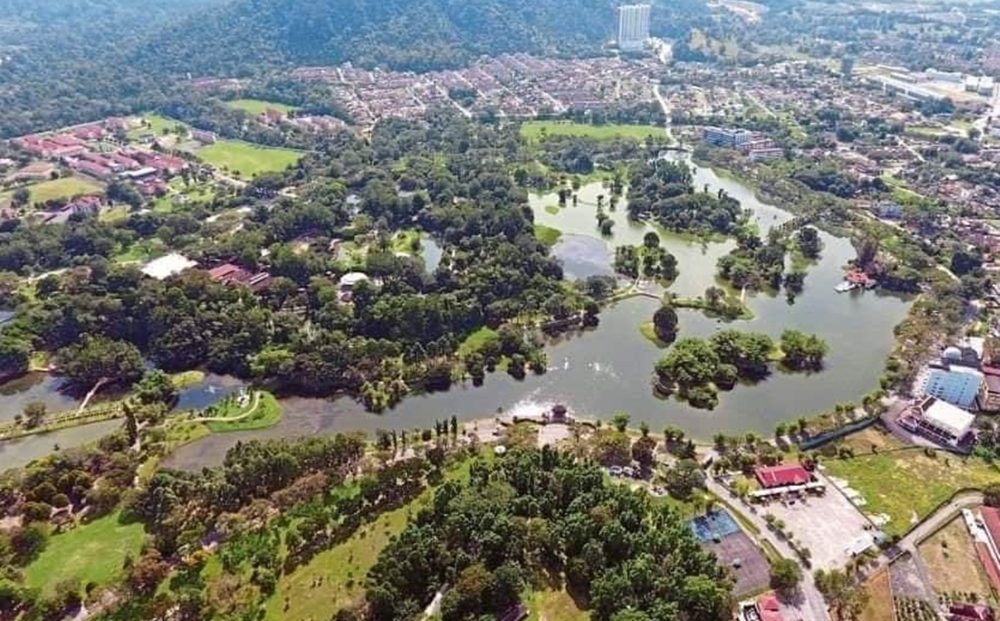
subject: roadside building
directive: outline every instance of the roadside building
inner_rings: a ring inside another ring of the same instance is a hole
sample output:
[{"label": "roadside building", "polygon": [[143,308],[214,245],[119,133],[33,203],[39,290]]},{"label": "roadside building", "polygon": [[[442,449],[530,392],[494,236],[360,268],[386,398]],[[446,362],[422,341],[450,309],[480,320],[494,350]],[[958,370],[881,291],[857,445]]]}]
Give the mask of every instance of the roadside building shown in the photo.
[{"label": "roadside building", "polygon": [[703,139],[711,145],[726,148],[738,148],[752,141],[754,136],[752,131],[741,129],[723,128],[710,126],[703,129]]},{"label": "roadside building", "polygon": [[809,483],[813,480],[813,475],[800,464],[796,463],[792,464],[784,464],[766,467],[759,467],[755,469],[755,476],[761,487],[765,489],[790,486],[805,485]]},{"label": "roadside building", "polygon": [[1000,412],[1000,369],[996,369],[985,367],[983,382],[977,400],[977,406],[980,411],[993,413]]},{"label": "roadside building", "polygon": [[970,413],[942,400],[928,396],[916,402],[907,410],[903,413],[898,422],[905,428],[928,438],[943,445],[954,447],[968,443],[971,438],[971,431],[975,416]]}]

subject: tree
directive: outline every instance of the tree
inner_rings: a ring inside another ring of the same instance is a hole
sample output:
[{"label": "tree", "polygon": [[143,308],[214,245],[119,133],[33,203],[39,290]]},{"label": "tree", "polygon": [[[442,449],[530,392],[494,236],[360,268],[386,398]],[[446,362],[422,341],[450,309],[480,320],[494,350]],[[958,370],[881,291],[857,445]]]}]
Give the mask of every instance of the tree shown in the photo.
[{"label": "tree", "polygon": [[37,427],[43,422],[47,412],[47,406],[42,402],[34,401],[27,403],[23,411],[24,419],[24,424],[26,428],[31,429]]},{"label": "tree", "polygon": [[643,239],[643,243],[644,247],[652,249],[660,247],[660,239],[658,234],[654,231],[649,231],[644,235]]},{"label": "tree", "polygon": [[4,336],[0,336],[0,378],[7,378],[22,375],[29,370],[31,349],[29,345],[25,342],[15,338]]},{"label": "tree", "polygon": [[674,498],[685,499],[689,498],[695,489],[704,486],[705,476],[696,461],[688,459],[679,461],[666,472],[665,483],[668,490]]},{"label": "tree", "polygon": [[27,205],[30,199],[30,189],[22,187],[14,191],[11,197],[11,204],[16,208],[23,207]]},{"label": "tree", "polygon": [[725,299],[726,295],[725,291],[719,287],[711,286],[706,289],[704,296],[706,304],[713,309],[718,307],[721,302]]},{"label": "tree", "polygon": [[620,433],[624,433],[627,428],[630,421],[630,417],[628,413],[623,412],[619,412],[613,415],[612,420],[613,427]]},{"label": "tree", "polygon": [[798,230],[796,236],[796,245],[799,251],[804,256],[811,259],[815,259],[819,257],[822,248],[822,244],[817,229],[811,226],[805,226]]},{"label": "tree", "polygon": [[790,559],[781,558],[773,562],[770,569],[770,586],[777,591],[786,597],[793,595],[797,591],[802,578],[802,573],[798,563]]},{"label": "tree", "polygon": [[84,384],[93,384],[99,380],[104,379],[131,383],[143,375],[144,369],[142,354],[133,344],[122,341],[117,341],[98,336],[84,335],[80,343],[59,350],[56,357],[58,369],[72,381]]},{"label": "tree", "polygon": [[653,319],[653,325],[656,336],[661,340],[669,343],[674,341],[676,337],[676,331],[678,323],[678,317],[676,312],[672,306],[667,305],[663,305],[654,312]]},{"label": "tree", "polygon": [[655,453],[656,441],[652,438],[648,436],[643,436],[633,443],[631,452],[633,460],[639,463],[641,469],[645,472],[649,472],[655,462]]},{"label": "tree", "polygon": [[719,357],[707,342],[700,339],[689,338],[678,341],[662,359],[656,363],[655,369],[663,384],[669,386],[676,384],[683,390],[707,385],[714,379],[719,363]]},{"label": "tree", "polygon": [[818,370],[822,368],[823,359],[829,349],[827,344],[821,339],[815,335],[808,335],[796,330],[786,330],[781,334],[780,346],[784,356],[782,360],[783,364],[794,370]]},{"label": "tree", "polygon": [[873,262],[878,255],[879,245],[878,239],[872,236],[868,236],[861,240],[857,248],[857,252],[858,256],[857,261],[858,265],[862,268],[868,268]]},{"label": "tree", "polygon": [[1000,507],[1000,483],[990,483],[983,489],[984,501],[984,505],[991,507]]},{"label": "tree", "polygon": [[867,601],[868,591],[859,585],[845,572],[841,570],[833,570],[829,571],[817,570],[814,576],[816,585],[837,618],[842,619],[856,619],[863,609]]},{"label": "tree", "polygon": [[179,393],[171,378],[163,370],[155,369],[145,373],[140,381],[136,384],[134,394],[136,399],[144,405],[148,405],[157,403],[171,405],[176,401]]}]

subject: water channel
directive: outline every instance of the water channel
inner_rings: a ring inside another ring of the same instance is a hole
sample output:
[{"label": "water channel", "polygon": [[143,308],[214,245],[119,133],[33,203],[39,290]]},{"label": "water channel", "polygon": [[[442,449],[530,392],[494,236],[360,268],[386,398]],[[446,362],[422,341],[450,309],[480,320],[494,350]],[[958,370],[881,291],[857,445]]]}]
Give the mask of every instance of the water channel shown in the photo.
[{"label": "water channel", "polygon": [[[284,399],[285,416],[278,426],[265,430],[212,435],[179,449],[166,464],[186,469],[220,464],[227,449],[240,440],[325,434],[348,430],[400,429],[426,427],[453,414],[465,421],[505,412],[537,413],[541,407],[560,402],[582,417],[606,418],[618,411],[630,412],[634,421],[645,420],[656,430],[675,423],[698,439],[710,439],[715,432],[771,431],[776,423],[832,408],[836,403],[856,400],[875,387],[893,340],[892,328],[905,317],[910,303],[898,297],[873,292],[837,294],[833,287],[842,280],[844,264],[855,255],[850,241],[821,233],[824,248],[821,260],[809,269],[803,293],[790,305],[783,295],[755,294],[747,299],[756,317],[748,322],[721,323],[694,311],[680,311],[680,336],[706,336],[725,327],[765,332],[777,338],[786,327],[816,333],[831,345],[824,371],[814,374],[789,374],[777,372],[757,386],[737,386],[734,391],[720,393],[720,403],[713,411],[697,410],[675,400],[664,400],[653,394],[650,381],[653,364],[665,353],[640,335],[638,325],[649,320],[659,302],[648,298],[631,298],[603,311],[598,329],[568,335],[548,347],[549,372],[518,381],[502,373],[488,375],[484,386],[458,385],[449,391],[409,397],[394,409],[380,415],[369,414],[352,399],[327,400],[298,398]],[[551,213],[544,207],[557,205],[556,194],[530,197],[537,222],[560,229],[564,235],[552,251],[562,260],[569,278],[609,273],[614,245],[639,244],[651,225],[629,222],[623,201],[610,215],[616,222],[611,238],[600,239],[596,221],[596,195],[611,193],[599,184],[591,184],[578,191],[579,203]],[[714,282],[716,260],[733,244],[694,242],[661,233],[662,244],[678,258],[680,274],[670,290],[684,296],[699,295]],[[708,168],[695,167],[695,187],[725,190],[752,211],[762,231],[791,218],[789,213],[758,201],[751,190],[735,179],[719,176]],[[48,444],[70,445],[56,436],[70,431],[47,435]]]}]

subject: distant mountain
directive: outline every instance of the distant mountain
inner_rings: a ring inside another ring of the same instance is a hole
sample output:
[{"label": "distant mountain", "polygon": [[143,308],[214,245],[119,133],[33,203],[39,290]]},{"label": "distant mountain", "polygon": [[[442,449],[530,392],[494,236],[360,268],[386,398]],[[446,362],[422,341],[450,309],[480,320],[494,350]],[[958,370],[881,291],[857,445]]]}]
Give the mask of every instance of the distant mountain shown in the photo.
[{"label": "distant mountain", "polygon": [[419,71],[459,66],[481,55],[520,51],[542,54],[567,55],[595,52],[613,34],[615,0],[240,0],[196,15],[155,36],[134,55],[135,63],[149,70],[206,75],[242,75],[260,67],[278,64],[327,64],[351,61],[360,64]]}]

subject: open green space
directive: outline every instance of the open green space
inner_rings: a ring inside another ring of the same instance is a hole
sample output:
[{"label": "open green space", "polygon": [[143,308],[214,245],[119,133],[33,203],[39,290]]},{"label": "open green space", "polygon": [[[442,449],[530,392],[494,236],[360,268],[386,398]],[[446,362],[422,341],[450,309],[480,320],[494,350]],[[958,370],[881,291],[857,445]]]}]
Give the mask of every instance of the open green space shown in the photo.
[{"label": "open green space", "polygon": [[[68,199],[76,196],[103,192],[103,186],[95,181],[81,177],[71,176],[57,179],[44,181],[26,186],[29,191],[29,204],[40,203],[56,199],[64,198]],[[8,201],[12,198],[14,190],[0,193],[0,203]]]},{"label": "open green space", "polygon": [[391,242],[392,246],[393,253],[404,254],[414,254],[420,251],[420,232],[414,229],[407,229],[394,232]]},{"label": "open green space", "polygon": [[459,357],[464,357],[471,353],[481,350],[486,343],[500,339],[498,333],[494,330],[485,326],[467,336],[459,347],[458,352]]},{"label": "open green space", "polygon": [[230,140],[220,140],[213,144],[205,147],[197,151],[197,156],[207,163],[220,168],[226,169],[245,177],[252,177],[260,173],[281,171],[298,162],[303,153],[287,149],[265,147],[248,143]]},{"label": "open green space", "polygon": [[552,246],[558,242],[562,234],[562,233],[559,229],[536,223],[534,226],[534,236],[545,245]]},{"label": "open green space", "polygon": [[271,393],[261,391],[250,397],[248,405],[244,408],[239,407],[238,399],[228,400],[214,411],[205,412],[209,418],[229,418],[233,420],[212,420],[205,423],[211,432],[216,433],[261,429],[273,426],[279,422],[283,413],[281,405]]},{"label": "open green space", "polygon": [[591,617],[589,611],[581,610],[571,595],[563,588],[547,588],[543,590],[533,592],[525,601],[529,611],[528,621],[588,621]]},{"label": "open green space", "polygon": [[251,114],[259,115],[270,109],[286,114],[297,109],[293,106],[264,100],[252,99],[238,99],[232,101],[226,102],[227,107],[234,109],[243,110]]},{"label": "open green space", "polygon": [[660,339],[656,334],[653,322],[650,321],[640,324],[639,329],[640,333],[648,340],[659,348],[664,348],[669,347],[670,344]]},{"label": "open green space", "polygon": [[[315,556],[307,563],[280,578],[274,594],[267,602],[265,620],[274,621],[321,619],[328,619],[338,610],[357,602],[363,595],[366,575],[391,538],[402,532],[406,525],[408,516],[415,515],[423,508],[429,506],[433,498],[434,488],[428,488],[411,503],[381,515],[375,520],[362,526],[345,541]],[[467,480],[473,460],[467,459],[445,473],[445,480]],[[322,587],[313,586],[322,577]]]},{"label": "open green space", "polygon": [[142,263],[150,260],[162,253],[164,246],[163,242],[158,238],[149,238],[151,239],[142,240],[135,242],[112,257],[112,260],[117,263]]},{"label": "open green space", "polygon": [[165,133],[173,132],[178,127],[187,127],[183,122],[157,114],[151,113],[139,115],[143,122],[142,126],[130,130],[127,134],[130,139],[135,139],[145,134],[150,133],[159,136]]},{"label": "open green space", "polygon": [[171,213],[187,202],[211,202],[216,196],[215,188],[209,183],[193,183],[187,186],[182,178],[178,177],[168,182],[169,192],[153,201],[151,208],[155,213]]},{"label": "open green space", "polygon": [[664,128],[651,125],[635,125],[613,124],[595,125],[563,121],[527,121],[522,124],[520,130],[522,137],[532,141],[537,141],[549,136],[580,136],[603,140],[618,138],[629,138],[642,140],[651,135],[660,135],[664,134]]},{"label": "open green space", "polygon": [[918,520],[926,516],[960,488],[981,487],[1000,478],[1000,469],[976,457],[963,458],[946,453],[906,446],[888,434],[870,428],[850,436],[841,443],[841,447],[852,450],[855,456],[847,459],[825,459],[824,464],[827,474],[847,480],[850,487],[860,492],[867,502],[863,510],[868,514],[887,514],[891,520],[884,527],[889,534],[903,534]]},{"label": "open green space", "polygon": [[110,584],[122,575],[122,566],[127,555],[136,556],[140,549],[144,535],[142,525],[138,523],[130,524],[119,524],[119,514],[115,513],[51,537],[45,549],[39,557],[24,570],[25,585],[40,590],[43,594],[50,595],[58,583],[67,580],[79,580],[81,587],[89,583],[100,585]]}]

